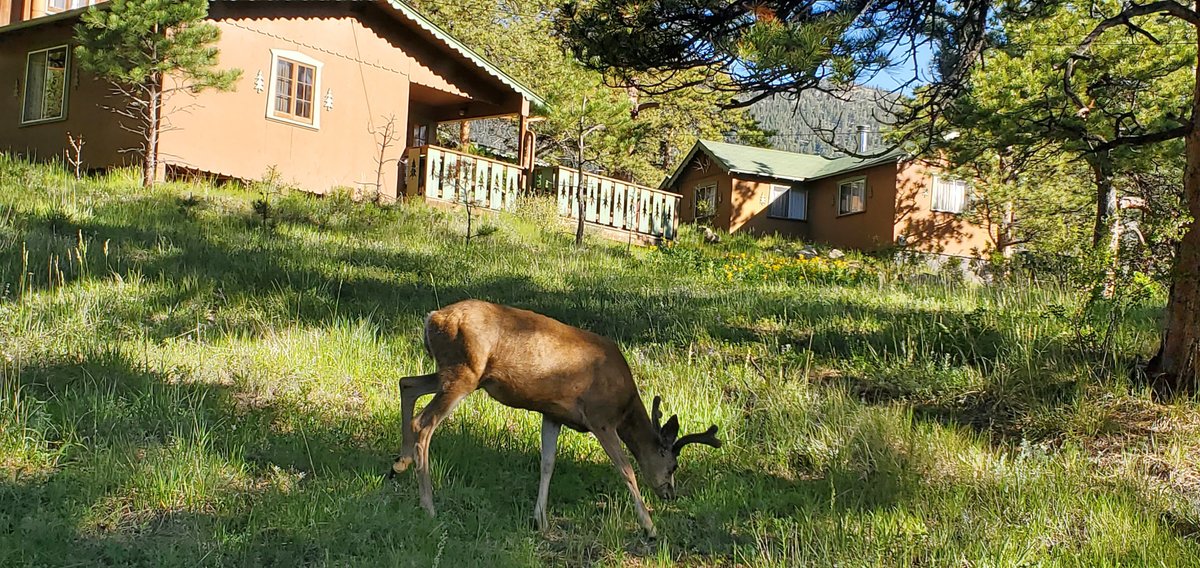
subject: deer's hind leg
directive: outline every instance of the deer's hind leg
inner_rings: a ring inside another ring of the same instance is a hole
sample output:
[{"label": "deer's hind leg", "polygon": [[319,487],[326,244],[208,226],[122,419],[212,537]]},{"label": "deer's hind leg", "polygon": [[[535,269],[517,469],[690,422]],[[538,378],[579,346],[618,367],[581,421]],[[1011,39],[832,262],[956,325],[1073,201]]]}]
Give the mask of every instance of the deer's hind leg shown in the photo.
[{"label": "deer's hind leg", "polygon": [[432,495],[432,485],[429,466],[429,447],[432,435],[437,427],[463,399],[477,388],[479,380],[478,374],[464,366],[441,370],[438,374],[440,382],[438,391],[430,402],[413,422],[416,437],[415,450],[415,467],[418,478],[421,505],[432,516],[436,516]]},{"label": "deer's hind leg", "polygon": [[416,402],[420,397],[437,392],[440,385],[437,374],[433,373],[424,375],[405,377],[399,380],[402,410],[402,448],[400,453],[392,467],[391,476],[405,471],[412,465],[416,440],[413,422]]}]

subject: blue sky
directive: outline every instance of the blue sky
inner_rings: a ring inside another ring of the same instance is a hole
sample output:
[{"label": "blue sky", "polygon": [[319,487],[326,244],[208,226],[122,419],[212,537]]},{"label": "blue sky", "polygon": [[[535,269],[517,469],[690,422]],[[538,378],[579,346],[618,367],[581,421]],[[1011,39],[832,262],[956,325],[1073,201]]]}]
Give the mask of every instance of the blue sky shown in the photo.
[{"label": "blue sky", "polygon": [[[914,51],[907,52],[904,60],[889,70],[881,73],[865,82],[866,85],[880,89],[890,91],[894,90],[912,78],[914,66],[914,60],[920,71],[921,77],[927,81],[930,77],[930,65],[934,51],[930,45],[921,45]],[[913,87],[911,84],[904,92],[910,93]]]}]

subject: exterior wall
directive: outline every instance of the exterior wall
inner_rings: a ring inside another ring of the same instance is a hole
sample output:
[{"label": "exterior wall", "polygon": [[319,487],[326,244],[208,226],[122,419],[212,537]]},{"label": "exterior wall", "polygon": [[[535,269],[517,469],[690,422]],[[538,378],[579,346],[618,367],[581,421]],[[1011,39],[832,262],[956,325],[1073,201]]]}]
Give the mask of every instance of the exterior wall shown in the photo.
[{"label": "exterior wall", "polygon": [[733,212],[731,195],[733,184],[733,178],[718,166],[711,163],[710,159],[700,152],[688,166],[687,170],[670,190],[681,194],[679,209],[681,222],[690,223],[695,222],[695,209],[696,187],[717,182],[717,205],[716,214],[712,219],[711,226],[717,229],[732,232],[730,222]]},{"label": "exterior wall", "polygon": [[[718,183],[718,208],[712,226],[734,233],[743,231],[758,235],[776,234],[837,247],[865,250],[878,250],[898,246],[902,240],[906,248],[919,252],[982,258],[992,247],[986,229],[970,223],[963,215],[932,211],[932,179],[936,170],[921,162],[887,163],[840,175],[797,184],[808,189],[808,219],[804,221],[768,217],[771,185],[790,183],[772,178],[730,174],[709,163],[711,159],[699,152],[670,190],[681,194],[681,222],[694,222],[695,187],[714,181]],[[866,208],[864,212],[838,215],[838,186],[843,181],[866,178]]]},{"label": "exterior wall", "polygon": [[[528,103],[516,92],[467,63],[464,58],[433,43],[428,36],[372,4],[330,2],[212,3],[210,16],[222,31],[220,66],[244,71],[233,92],[178,93],[168,101],[159,149],[162,166],[244,179],[260,179],[273,166],[284,182],[318,193],[338,186],[373,192],[380,150],[374,130],[378,131],[394,116],[395,138],[383,157],[383,197],[397,196],[403,157],[414,125],[455,118],[528,112]],[[78,71],[71,56],[66,120],[27,126],[20,125],[22,97],[0,97],[0,148],[39,160],[63,155],[68,132],[85,137],[84,157],[90,169],[137,163],[135,154],[118,151],[138,147],[137,138],[118,127],[118,117],[99,105],[121,107],[120,101],[109,97],[107,85]],[[267,117],[272,78],[272,50],[290,51],[321,63],[314,101],[318,118],[313,128]],[[28,51],[71,43],[73,18],[0,34],[0,77],[16,77],[15,92],[22,93]],[[332,109],[325,108],[326,95],[333,95]],[[255,87],[260,72],[263,80],[261,93]],[[8,6],[14,12],[32,5]],[[410,108],[420,111],[410,122]]]},{"label": "exterior wall", "polygon": [[117,126],[117,116],[101,106],[118,107],[123,106],[118,98],[112,97],[108,85],[78,70],[73,52],[68,57],[68,71],[66,115],[64,120],[28,125],[21,125],[27,54],[32,51],[71,43],[73,21],[64,21],[0,34],[0,77],[6,78],[4,96],[0,96],[0,149],[37,160],[47,160],[63,156],[68,146],[68,133],[86,140],[82,155],[87,169],[104,168],[135,163],[138,159],[132,154],[119,151],[137,147],[137,139]]},{"label": "exterior wall", "polygon": [[[889,246],[893,243],[892,223],[894,208],[895,164],[886,164],[840,176],[796,184],[770,178],[743,176],[736,180],[734,187],[734,214],[731,224],[733,231],[742,230],[761,235],[775,234],[808,240],[837,247],[873,250]],[[777,184],[797,185],[808,190],[808,218],[804,221],[768,217],[771,186]],[[838,184],[842,181],[866,177],[866,208],[864,212],[838,216]]]},{"label": "exterior wall", "polygon": [[[370,127],[380,128],[394,115],[399,139],[386,151],[382,194],[394,198],[397,194],[399,159],[403,156],[408,120],[409,79],[406,72],[416,65],[372,28],[347,12],[333,18],[320,12],[309,17],[283,18],[270,10],[247,15],[237,11],[213,9],[222,33],[221,68],[240,68],[243,72],[234,92],[205,92],[194,98],[179,94],[172,102],[189,110],[172,114],[173,131],[164,133],[160,149],[166,164],[242,179],[260,179],[273,166],[283,181],[320,194],[336,187],[346,187],[361,191],[374,191],[379,148]],[[317,126],[309,127],[269,118],[273,49],[295,52],[321,63],[315,95]],[[333,94],[332,110],[325,108],[326,94]],[[261,72],[263,83],[261,93],[256,90],[256,79]],[[320,38],[319,49],[303,42]]]},{"label": "exterior wall", "polygon": [[[895,192],[898,166],[894,163],[886,163],[861,170],[809,182],[809,217],[812,228],[809,236],[813,241],[837,247],[871,250],[885,249],[894,245]],[[864,212],[839,215],[839,183],[866,177],[866,199]]]},{"label": "exterior wall", "polygon": [[895,229],[895,238],[904,240],[907,248],[922,252],[956,256],[983,257],[994,248],[989,233],[984,227],[971,223],[961,214],[932,211],[932,178],[937,170],[921,162],[907,162],[901,164],[897,179]]},{"label": "exterior wall", "polygon": [[[759,235],[775,234],[800,239],[807,239],[809,235],[809,221],[775,218],[768,216],[771,186],[776,184],[796,185],[785,181],[759,177],[739,176],[734,179],[732,218],[730,222],[731,231],[744,231]],[[812,195],[809,199],[811,209]]]}]

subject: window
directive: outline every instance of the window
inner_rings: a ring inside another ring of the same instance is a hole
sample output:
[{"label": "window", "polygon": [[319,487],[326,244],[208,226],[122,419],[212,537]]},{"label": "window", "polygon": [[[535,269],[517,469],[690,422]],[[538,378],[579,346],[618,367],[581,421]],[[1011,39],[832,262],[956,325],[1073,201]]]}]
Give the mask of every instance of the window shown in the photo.
[{"label": "window", "polygon": [[797,220],[807,220],[807,207],[808,193],[806,189],[792,187],[785,185],[774,185],[771,187],[770,204],[768,210],[768,217]]},{"label": "window", "polygon": [[866,178],[859,178],[857,179],[843,181],[839,183],[839,194],[838,215],[844,215],[856,213],[865,211],[866,205]]},{"label": "window", "polygon": [[28,53],[23,106],[22,123],[27,124],[61,119],[65,117],[66,103],[66,87],[68,76],[68,46],[59,46],[52,48]]},{"label": "window", "polygon": [[272,49],[273,72],[268,99],[267,117],[305,126],[319,127],[319,106],[316,99],[318,93],[322,63],[298,53]]},{"label": "window", "polygon": [[706,185],[696,186],[695,194],[694,220],[699,222],[708,220],[714,217],[716,213],[717,199],[717,186],[714,182]]},{"label": "window", "polygon": [[55,13],[73,9],[82,8],[97,3],[97,0],[48,0],[46,10],[49,13]]},{"label": "window", "polygon": [[934,211],[952,213],[961,213],[965,210],[967,198],[967,186],[964,180],[951,179],[940,176],[934,176],[932,184],[933,188],[931,209]]},{"label": "window", "polygon": [[428,125],[424,124],[420,124],[413,128],[413,146],[420,147],[428,145]]}]

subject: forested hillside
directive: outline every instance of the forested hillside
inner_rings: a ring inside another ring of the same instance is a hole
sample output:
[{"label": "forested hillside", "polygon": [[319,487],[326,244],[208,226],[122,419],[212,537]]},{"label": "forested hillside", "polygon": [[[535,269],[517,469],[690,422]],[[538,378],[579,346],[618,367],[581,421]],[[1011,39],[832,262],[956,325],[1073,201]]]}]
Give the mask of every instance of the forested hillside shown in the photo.
[{"label": "forested hillside", "polygon": [[[879,119],[880,114],[878,100],[887,96],[885,92],[866,87],[854,87],[842,97],[809,90],[796,98],[776,94],[749,107],[748,114],[757,120],[762,129],[772,134],[769,138],[771,146],[777,149],[831,156],[844,153],[838,148],[854,148],[856,125],[867,125],[869,131],[868,150],[878,150],[884,148],[883,133],[886,127]],[[832,130],[834,135],[832,139],[822,130]]]}]

